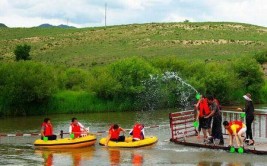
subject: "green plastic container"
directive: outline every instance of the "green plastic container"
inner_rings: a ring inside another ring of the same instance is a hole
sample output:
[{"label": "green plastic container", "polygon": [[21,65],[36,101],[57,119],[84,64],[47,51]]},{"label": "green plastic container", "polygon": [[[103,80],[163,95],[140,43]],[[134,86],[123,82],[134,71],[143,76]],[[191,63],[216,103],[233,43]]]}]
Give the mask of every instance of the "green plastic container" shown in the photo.
[{"label": "green plastic container", "polygon": [[201,96],[198,92],[195,97],[196,97],[197,100],[199,100]]},{"label": "green plastic container", "polygon": [[193,124],[194,127],[197,128],[199,127],[199,122],[198,121],[194,121]]},{"label": "green plastic container", "polygon": [[70,133],[70,138],[73,139],[75,138],[73,132],[71,135]]},{"label": "green plastic container", "polygon": [[238,147],[238,152],[239,154],[243,154],[244,152],[244,150],[241,146],[239,149]]},{"label": "green plastic container", "polygon": [[46,141],[44,142],[48,141],[48,137],[43,137],[43,141]]},{"label": "green plastic container", "polygon": [[242,113],[240,114],[241,118],[245,118],[246,114],[244,113]]},{"label": "green plastic container", "polygon": [[234,153],[235,152],[235,148],[234,147],[230,147],[230,153]]}]

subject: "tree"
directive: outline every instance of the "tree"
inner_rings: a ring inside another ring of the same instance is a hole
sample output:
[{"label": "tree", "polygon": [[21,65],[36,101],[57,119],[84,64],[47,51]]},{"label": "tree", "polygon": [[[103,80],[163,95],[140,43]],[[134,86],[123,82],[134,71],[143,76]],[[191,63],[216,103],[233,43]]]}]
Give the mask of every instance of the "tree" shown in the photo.
[{"label": "tree", "polygon": [[16,57],[16,61],[23,60],[28,60],[32,59],[30,57],[30,53],[29,55],[31,48],[31,46],[26,44],[22,45],[17,45],[15,51],[14,49],[14,53]]}]

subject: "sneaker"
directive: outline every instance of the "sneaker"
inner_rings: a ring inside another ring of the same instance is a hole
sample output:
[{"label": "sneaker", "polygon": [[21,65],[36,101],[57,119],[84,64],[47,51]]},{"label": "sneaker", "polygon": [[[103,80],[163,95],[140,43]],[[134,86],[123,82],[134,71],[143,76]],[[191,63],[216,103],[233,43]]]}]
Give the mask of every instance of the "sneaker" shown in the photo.
[{"label": "sneaker", "polygon": [[250,141],[246,144],[249,146],[253,146],[255,141],[253,140],[248,140]]},{"label": "sneaker", "polygon": [[224,146],[224,142],[221,142],[217,145]]},{"label": "sneaker", "polygon": [[249,139],[244,139],[244,143],[248,144],[249,143]]},{"label": "sneaker", "polygon": [[219,145],[220,141],[220,139],[214,139],[214,143],[215,145]]}]

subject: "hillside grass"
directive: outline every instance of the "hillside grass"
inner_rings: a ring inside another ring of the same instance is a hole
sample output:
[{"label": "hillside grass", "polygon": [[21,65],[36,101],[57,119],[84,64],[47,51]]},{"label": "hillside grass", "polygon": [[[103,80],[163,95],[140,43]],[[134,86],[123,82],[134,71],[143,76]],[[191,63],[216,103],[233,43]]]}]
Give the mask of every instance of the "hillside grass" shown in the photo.
[{"label": "hillside grass", "polygon": [[[185,81],[193,86],[202,94],[212,94],[219,98],[223,104],[240,104],[243,100],[242,96],[248,92],[252,94],[254,102],[267,103],[267,83],[262,64],[267,61],[267,28],[247,24],[224,22],[207,22],[205,23],[161,23],[139,24],[104,27],[75,29],[51,28],[0,28],[0,115],[11,115],[69,113],[75,113],[113,111],[141,110],[149,107],[153,109],[169,107],[174,108],[179,106],[179,88],[176,83],[171,82],[165,85],[160,82],[155,86],[145,85],[146,81],[152,81],[151,76],[158,77],[166,72],[173,72],[180,76]],[[14,52],[16,45],[27,44],[31,46],[31,60],[16,62]],[[191,94],[190,99],[194,99],[195,94]],[[260,52],[259,57],[254,55]]]},{"label": "hillside grass", "polygon": [[13,51],[16,45],[25,43],[32,46],[32,60],[60,66],[88,68],[96,66],[109,64],[120,59],[133,56],[153,57],[173,55],[183,59],[214,60],[228,60],[241,55],[250,56],[256,53],[260,50],[266,49],[267,41],[267,28],[245,24],[231,23],[214,23],[208,22],[206,23],[164,23],[138,24],[117,26],[92,28],[71,29],[53,28],[14,28],[0,29],[0,59],[7,61],[11,61],[15,58]]}]

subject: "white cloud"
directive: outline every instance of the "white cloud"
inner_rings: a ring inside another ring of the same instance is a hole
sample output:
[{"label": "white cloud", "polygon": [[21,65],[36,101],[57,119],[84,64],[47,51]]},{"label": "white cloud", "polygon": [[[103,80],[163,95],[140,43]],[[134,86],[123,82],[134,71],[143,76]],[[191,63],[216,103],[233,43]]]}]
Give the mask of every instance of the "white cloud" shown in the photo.
[{"label": "white cloud", "polygon": [[250,23],[253,24],[267,26],[267,0],[184,0],[101,0],[49,0],[45,1],[41,0],[29,0],[25,1],[19,0],[0,0],[0,21],[12,27],[17,26],[27,27],[32,26],[36,26],[43,23],[58,24],[66,24],[68,19],[70,25],[76,25],[77,27],[92,26],[104,26],[104,5],[106,1],[108,5],[108,10],[107,21],[108,25],[154,22],[166,22],[183,21],[187,19],[191,21],[229,21]]},{"label": "white cloud", "polygon": [[206,3],[208,7],[208,8],[212,9],[212,13],[208,16],[205,18],[214,21],[218,20],[229,21],[241,22],[254,24],[267,26],[267,1],[265,0],[233,0],[235,1],[229,0],[219,1],[211,0],[207,0]]},{"label": "white cloud", "polygon": [[174,13],[170,13],[168,16],[163,19],[163,22],[182,22],[186,20],[190,20],[188,21],[193,22],[196,21],[192,18],[180,15],[181,14]]}]

